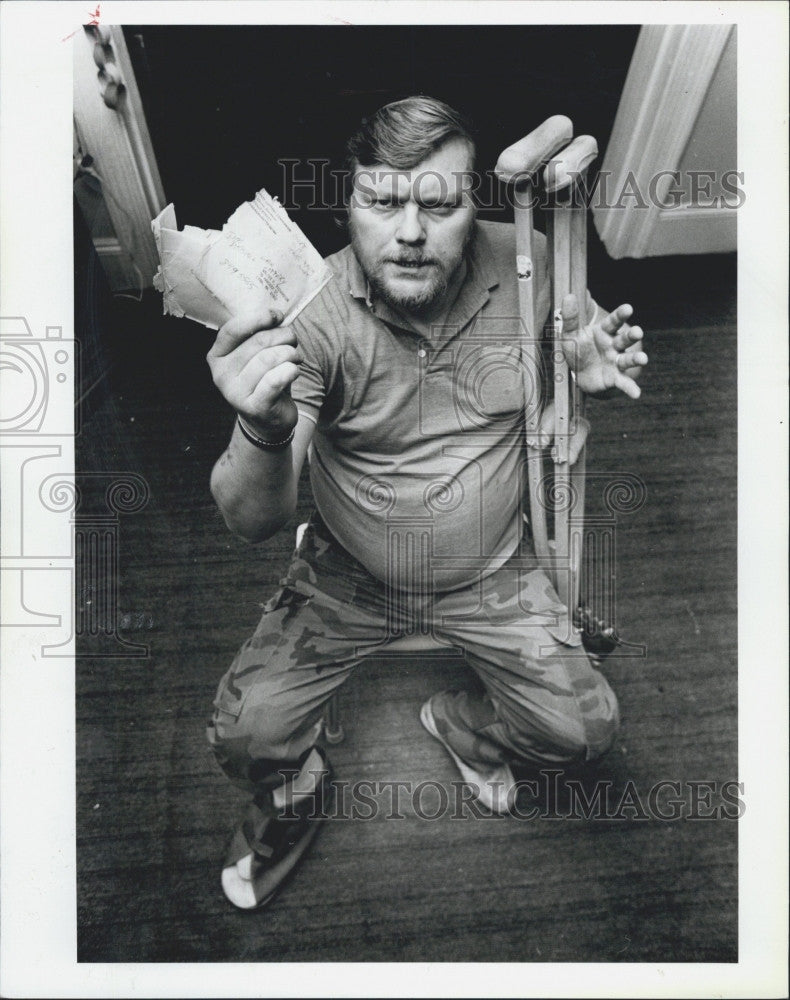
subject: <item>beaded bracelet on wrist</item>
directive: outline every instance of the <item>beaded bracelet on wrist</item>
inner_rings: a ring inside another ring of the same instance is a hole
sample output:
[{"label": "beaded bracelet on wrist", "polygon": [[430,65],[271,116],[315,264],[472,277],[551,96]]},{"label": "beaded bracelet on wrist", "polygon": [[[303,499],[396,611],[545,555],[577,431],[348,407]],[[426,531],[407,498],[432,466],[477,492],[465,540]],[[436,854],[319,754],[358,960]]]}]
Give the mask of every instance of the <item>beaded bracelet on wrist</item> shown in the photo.
[{"label": "beaded bracelet on wrist", "polygon": [[283,451],[289,446],[293,439],[295,434],[295,426],[291,431],[287,437],[277,442],[273,442],[267,441],[261,438],[256,434],[246,425],[241,416],[237,416],[237,423],[242,433],[247,440],[256,447],[264,451],[276,452]]}]

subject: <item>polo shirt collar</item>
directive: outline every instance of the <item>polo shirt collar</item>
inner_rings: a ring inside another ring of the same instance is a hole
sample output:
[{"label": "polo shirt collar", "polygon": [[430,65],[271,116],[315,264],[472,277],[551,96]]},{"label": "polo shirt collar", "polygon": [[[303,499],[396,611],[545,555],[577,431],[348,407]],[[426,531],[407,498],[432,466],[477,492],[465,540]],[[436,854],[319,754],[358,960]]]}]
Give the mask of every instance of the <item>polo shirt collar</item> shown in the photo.
[{"label": "polo shirt collar", "polygon": [[368,305],[371,305],[370,290],[367,281],[352,247],[349,244],[348,251],[348,285],[351,295],[356,298],[365,300]]},{"label": "polo shirt collar", "polygon": [[494,255],[486,233],[480,225],[476,223],[475,235],[470,252],[471,270],[478,276],[480,289],[489,291],[498,286],[499,280],[496,270]]},{"label": "polo shirt collar", "polygon": [[474,317],[490,298],[490,291],[500,283],[496,273],[493,252],[487,237],[481,227],[476,224],[475,233],[467,259],[467,274],[463,284],[446,320],[447,326],[460,330]]},{"label": "polo shirt collar", "polygon": [[[500,283],[496,272],[493,252],[488,239],[481,226],[475,222],[475,233],[467,258],[467,275],[447,319],[448,324],[461,328],[469,321],[489,298],[489,292]],[[365,301],[369,309],[373,307],[372,292],[365,276],[353,250],[349,246],[348,275],[348,287],[352,296]],[[386,309],[388,318],[393,311]],[[397,317],[399,326],[404,321]]]}]

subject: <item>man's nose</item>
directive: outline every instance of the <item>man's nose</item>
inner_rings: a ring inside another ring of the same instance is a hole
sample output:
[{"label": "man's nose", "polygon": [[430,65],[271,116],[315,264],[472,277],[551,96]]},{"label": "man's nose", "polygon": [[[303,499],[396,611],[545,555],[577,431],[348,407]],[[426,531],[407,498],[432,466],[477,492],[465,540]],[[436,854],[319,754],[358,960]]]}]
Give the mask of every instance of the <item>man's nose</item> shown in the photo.
[{"label": "man's nose", "polygon": [[421,212],[419,206],[413,202],[408,202],[400,208],[396,238],[399,242],[407,244],[419,244],[424,242],[426,236]]}]

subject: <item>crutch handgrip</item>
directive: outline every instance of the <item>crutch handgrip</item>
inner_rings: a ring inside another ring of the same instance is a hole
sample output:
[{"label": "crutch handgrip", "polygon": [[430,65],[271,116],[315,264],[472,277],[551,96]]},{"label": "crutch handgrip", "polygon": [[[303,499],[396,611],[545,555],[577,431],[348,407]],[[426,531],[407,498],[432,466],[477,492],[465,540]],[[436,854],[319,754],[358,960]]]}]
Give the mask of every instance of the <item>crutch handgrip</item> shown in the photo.
[{"label": "crutch handgrip", "polygon": [[541,166],[570,142],[573,136],[573,124],[567,116],[556,115],[547,119],[537,128],[502,152],[495,167],[495,174],[502,182],[511,183],[527,180],[538,171]]},{"label": "crutch handgrip", "polygon": [[576,137],[559,155],[554,157],[546,166],[543,174],[546,193],[556,193],[570,186],[578,180],[580,176],[598,155],[598,146],[594,137],[587,135]]}]

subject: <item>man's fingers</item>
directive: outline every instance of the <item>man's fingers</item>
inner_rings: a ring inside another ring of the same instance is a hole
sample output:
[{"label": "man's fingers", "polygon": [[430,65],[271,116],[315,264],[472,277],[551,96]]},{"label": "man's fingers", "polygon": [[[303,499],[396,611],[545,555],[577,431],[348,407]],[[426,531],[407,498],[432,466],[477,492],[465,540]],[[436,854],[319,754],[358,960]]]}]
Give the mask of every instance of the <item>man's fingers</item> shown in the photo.
[{"label": "man's fingers", "polygon": [[552,441],[554,430],[554,404],[551,400],[544,409],[541,415],[538,429],[536,435],[528,440],[528,444],[532,447],[541,448],[546,448]]},{"label": "man's fingers", "polygon": [[648,357],[646,353],[639,351],[627,351],[617,355],[616,360],[617,366],[621,371],[625,371],[631,368],[638,367],[644,367],[648,362]]},{"label": "man's fingers", "polygon": [[267,373],[277,368],[286,362],[298,368],[300,356],[297,348],[287,343],[256,352],[248,361],[238,376],[238,382],[240,390],[251,396],[255,391],[257,386]]},{"label": "man's fingers", "polygon": [[611,336],[616,334],[624,322],[628,320],[633,313],[632,307],[628,304],[623,304],[607,315],[601,323],[601,329],[606,333]]},{"label": "man's fingers", "polygon": [[620,329],[615,335],[612,340],[612,346],[619,351],[623,351],[632,347],[642,339],[644,335],[641,327],[635,325]]},{"label": "man's fingers", "polygon": [[259,354],[265,354],[269,350],[282,345],[287,345],[293,348],[298,344],[290,326],[271,330],[258,331],[237,346],[235,350],[223,360],[223,365],[227,371],[235,376],[242,372],[248,363]]},{"label": "man's fingers", "polygon": [[563,297],[561,309],[562,321],[562,335],[576,332],[579,327],[579,313],[578,302],[575,294],[568,294]]},{"label": "man's fingers", "polygon": [[295,338],[288,327],[272,331],[257,331],[228,355],[212,357],[210,353],[208,359],[214,381],[227,400],[235,407],[252,392],[265,371],[286,360],[298,363],[300,359],[298,349],[295,345]]},{"label": "man's fingers", "polygon": [[214,344],[208,356],[224,356],[230,353],[251,336],[258,331],[270,329],[277,326],[282,322],[283,316],[279,310],[266,309],[258,313],[243,315],[230,320],[219,330]]},{"label": "man's fingers", "polygon": [[614,387],[620,390],[633,399],[638,399],[641,394],[641,390],[638,384],[630,377],[622,373],[618,372],[615,377],[614,383]]},{"label": "man's fingers", "polygon": [[286,361],[268,370],[262,377],[249,398],[249,412],[269,412],[282,394],[293,382],[299,374],[299,366],[289,361]]},{"label": "man's fingers", "polygon": [[[554,440],[554,404],[552,400],[547,405],[542,414],[538,431],[534,439],[529,441],[530,446],[542,448],[548,447]],[[590,424],[584,417],[577,417],[573,432],[568,440],[568,459],[571,465],[575,464],[581,451],[585,444],[590,430]],[[555,443],[551,450],[552,459],[557,462],[557,448]]]}]

